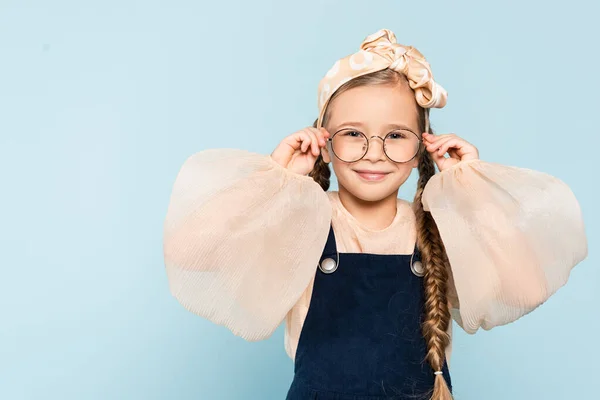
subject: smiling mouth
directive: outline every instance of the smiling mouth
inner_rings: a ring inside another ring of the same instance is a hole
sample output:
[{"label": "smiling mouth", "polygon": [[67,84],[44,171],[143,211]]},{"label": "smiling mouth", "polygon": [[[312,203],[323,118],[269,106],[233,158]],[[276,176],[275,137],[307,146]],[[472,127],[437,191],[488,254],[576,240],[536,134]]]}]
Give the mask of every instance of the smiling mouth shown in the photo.
[{"label": "smiling mouth", "polygon": [[370,171],[358,170],[354,170],[363,180],[372,181],[380,181],[384,179],[390,173],[386,172]]}]

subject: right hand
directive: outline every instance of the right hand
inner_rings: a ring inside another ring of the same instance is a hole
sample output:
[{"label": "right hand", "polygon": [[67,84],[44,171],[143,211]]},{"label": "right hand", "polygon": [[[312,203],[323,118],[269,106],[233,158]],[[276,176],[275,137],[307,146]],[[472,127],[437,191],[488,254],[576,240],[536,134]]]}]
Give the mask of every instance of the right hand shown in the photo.
[{"label": "right hand", "polygon": [[307,127],[283,139],[271,155],[272,159],[285,168],[302,175],[306,175],[311,172],[322,148],[326,146],[327,140],[330,136],[329,132],[324,128],[319,128]]}]

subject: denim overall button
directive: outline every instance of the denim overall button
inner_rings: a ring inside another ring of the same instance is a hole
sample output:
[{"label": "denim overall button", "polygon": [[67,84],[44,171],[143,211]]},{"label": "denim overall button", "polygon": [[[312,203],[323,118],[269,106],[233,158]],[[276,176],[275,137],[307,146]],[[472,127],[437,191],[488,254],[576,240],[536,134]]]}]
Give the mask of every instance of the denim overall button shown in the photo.
[{"label": "denim overall button", "polygon": [[322,260],[319,266],[322,272],[326,273],[330,273],[334,272],[337,268],[337,263],[334,259],[330,258],[325,258],[327,259]]},{"label": "denim overall button", "polygon": [[411,269],[413,273],[417,276],[421,277],[424,276],[424,270],[423,265],[421,261],[415,261],[415,262],[411,264]]}]

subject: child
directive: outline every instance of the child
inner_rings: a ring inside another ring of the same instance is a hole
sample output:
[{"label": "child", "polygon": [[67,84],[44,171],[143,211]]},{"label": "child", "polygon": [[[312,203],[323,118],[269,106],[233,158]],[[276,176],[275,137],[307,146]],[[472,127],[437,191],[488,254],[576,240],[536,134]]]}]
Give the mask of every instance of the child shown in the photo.
[{"label": "child", "polygon": [[[445,106],[447,92],[433,80],[429,64],[415,48],[398,45],[393,32],[383,29],[367,37],[358,52],[336,62],[319,85],[319,116],[314,125],[285,138],[269,157],[236,149],[204,150],[187,159],[176,179],[164,227],[164,255],[172,293],[187,309],[224,326],[247,340],[267,339],[285,318],[285,349],[295,364],[295,375],[286,399],[451,399],[449,366],[451,317],[468,333],[508,323],[534,310],[567,281],[571,269],[587,256],[587,243],[579,204],[566,184],[542,172],[481,161],[476,147],[454,134],[434,135],[429,126],[429,108]],[[399,189],[415,167],[419,172],[418,188],[413,203],[398,198]],[[328,191],[331,163],[339,183],[339,192]]]}]

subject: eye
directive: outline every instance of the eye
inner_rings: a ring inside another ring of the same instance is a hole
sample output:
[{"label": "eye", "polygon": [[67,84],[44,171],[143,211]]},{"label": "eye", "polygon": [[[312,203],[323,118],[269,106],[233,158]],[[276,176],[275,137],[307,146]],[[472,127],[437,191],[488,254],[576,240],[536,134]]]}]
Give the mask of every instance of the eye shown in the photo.
[{"label": "eye", "polygon": [[406,139],[410,133],[410,132],[399,131],[395,131],[388,134],[387,137],[391,139]]},{"label": "eye", "polygon": [[363,135],[359,132],[354,130],[347,130],[349,131],[345,131],[341,134],[344,136],[355,137],[360,137]]}]

